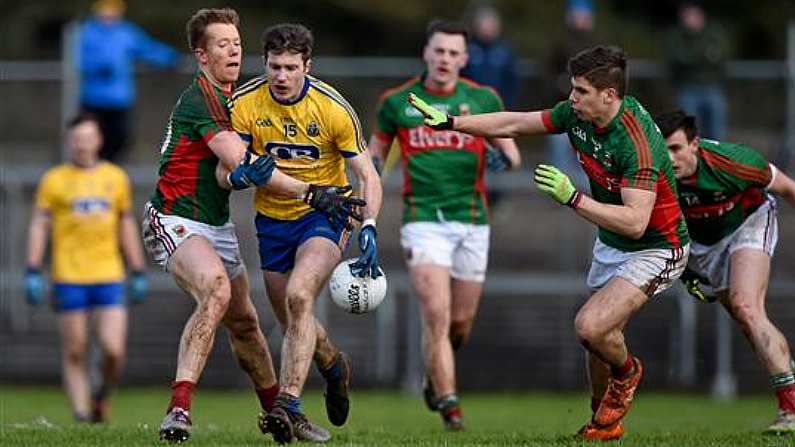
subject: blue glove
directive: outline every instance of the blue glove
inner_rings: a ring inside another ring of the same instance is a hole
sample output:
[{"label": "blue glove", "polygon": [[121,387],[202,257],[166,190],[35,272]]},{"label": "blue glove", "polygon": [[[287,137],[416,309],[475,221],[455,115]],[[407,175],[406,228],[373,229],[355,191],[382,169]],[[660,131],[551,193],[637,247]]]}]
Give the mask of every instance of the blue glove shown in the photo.
[{"label": "blue glove", "polygon": [[510,169],[511,165],[510,159],[505,155],[503,151],[487,143],[485,152],[486,164],[488,170],[494,172],[501,172]]},{"label": "blue glove", "polygon": [[355,263],[350,264],[350,268],[352,275],[362,277],[368,275],[374,279],[382,275],[378,259],[376,243],[377,232],[374,223],[370,222],[365,222],[359,232],[359,246],[361,254]]},{"label": "blue glove", "polygon": [[235,190],[245,189],[252,186],[260,186],[266,184],[271,178],[275,165],[275,160],[267,154],[260,155],[252,164],[251,160],[252,154],[247,151],[242,161],[227,177],[230,184]]},{"label": "blue glove", "polygon": [[140,304],[145,298],[149,287],[144,272],[138,271],[136,272],[132,272],[128,282],[128,297],[133,304]]},{"label": "blue glove", "polygon": [[28,268],[25,275],[25,282],[26,298],[29,305],[39,305],[43,301],[45,293],[45,286],[43,277],[41,273],[38,269]]}]

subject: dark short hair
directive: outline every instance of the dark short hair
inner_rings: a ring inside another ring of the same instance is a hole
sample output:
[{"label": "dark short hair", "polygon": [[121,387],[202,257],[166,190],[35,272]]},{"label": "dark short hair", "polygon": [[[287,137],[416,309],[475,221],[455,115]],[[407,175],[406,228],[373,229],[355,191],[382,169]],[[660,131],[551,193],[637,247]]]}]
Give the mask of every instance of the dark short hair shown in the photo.
[{"label": "dark short hair", "polygon": [[286,23],[282,23],[268,27],[263,33],[262,38],[263,52],[265,57],[271,52],[275,54],[280,54],[288,51],[295,54],[301,54],[304,61],[306,61],[312,57],[314,42],[312,31],[302,24]]},{"label": "dark short hair", "polygon": [[231,24],[238,28],[239,24],[239,15],[234,9],[230,8],[211,9],[203,8],[194,13],[188,21],[186,25],[186,34],[189,47],[191,51],[201,48],[205,48],[206,42],[206,37],[205,33],[206,29],[209,25],[217,23],[226,24]]},{"label": "dark short hair", "polygon": [[627,76],[627,60],[626,53],[620,48],[613,46],[604,46],[600,45],[583,50],[570,59],[568,65],[571,77],[583,77],[597,89],[614,88],[620,98],[626,94],[628,81]]},{"label": "dark short hair", "polygon": [[88,122],[95,122],[99,127],[99,121],[98,117],[94,114],[89,112],[82,111],[68,120],[66,123],[66,129],[69,130],[74,128],[83,123]]},{"label": "dark short hair", "polygon": [[655,121],[661,132],[663,137],[667,138],[678,130],[682,129],[684,131],[687,141],[691,142],[698,134],[696,119],[693,115],[689,115],[679,108],[672,111],[664,113],[656,117]]},{"label": "dark short hair", "polygon": [[468,41],[468,30],[466,26],[457,21],[442,19],[435,19],[430,21],[426,29],[426,45],[435,33],[439,33],[456,35],[460,35],[464,38],[465,42]]}]

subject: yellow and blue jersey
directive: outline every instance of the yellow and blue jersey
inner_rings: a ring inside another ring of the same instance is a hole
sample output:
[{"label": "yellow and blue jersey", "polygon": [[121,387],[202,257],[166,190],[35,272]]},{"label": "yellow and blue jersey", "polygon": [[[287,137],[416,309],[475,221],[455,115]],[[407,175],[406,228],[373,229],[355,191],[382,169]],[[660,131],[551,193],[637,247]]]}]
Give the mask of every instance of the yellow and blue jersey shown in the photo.
[{"label": "yellow and blue jersey", "polygon": [[52,226],[52,280],[57,283],[90,284],[123,281],[124,270],[119,243],[119,225],[121,215],[131,210],[131,191],[128,177],[122,169],[108,162],[101,162],[92,169],[82,169],[70,164],[60,165],[47,171],[40,182],[37,190],[35,206],[50,213]]},{"label": "yellow and blue jersey", "polygon": [[[251,80],[236,91],[229,105],[232,126],[249,145],[250,150],[258,154],[269,153],[276,161],[278,169],[289,176],[311,184],[342,186],[348,184],[343,158],[355,157],[366,150],[366,144],[363,138],[361,123],[351,105],[331,86],[311,76],[306,77],[302,90],[298,97],[289,103],[279,102],[271,96],[266,77],[262,76]],[[255,194],[255,207],[259,213],[273,219],[286,220],[295,220],[307,214],[312,209],[300,199],[277,195],[260,187]]]}]

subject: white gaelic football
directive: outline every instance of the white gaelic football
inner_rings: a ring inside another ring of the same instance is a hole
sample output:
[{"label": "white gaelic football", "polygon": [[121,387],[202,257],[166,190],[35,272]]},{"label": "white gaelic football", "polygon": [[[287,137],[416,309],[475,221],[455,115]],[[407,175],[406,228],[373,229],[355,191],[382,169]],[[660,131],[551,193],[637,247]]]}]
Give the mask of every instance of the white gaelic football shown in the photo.
[{"label": "white gaelic football", "polygon": [[386,278],[383,274],[376,279],[372,279],[368,274],[363,278],[352,275],[350,271],[350,264],[356,261],[356,257],[341,262],[334,270],[329,281],[329,288],[332,301],[338,306],[347,312],[355,314],[362,314],[371,312],[377,308],[385,298],[387,287]]}]

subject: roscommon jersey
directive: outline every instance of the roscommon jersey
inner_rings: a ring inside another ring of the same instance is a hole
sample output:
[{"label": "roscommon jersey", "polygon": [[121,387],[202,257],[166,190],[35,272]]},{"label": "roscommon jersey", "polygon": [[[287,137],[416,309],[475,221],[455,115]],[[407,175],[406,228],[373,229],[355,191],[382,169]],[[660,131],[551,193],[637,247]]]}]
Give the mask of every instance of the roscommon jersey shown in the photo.
[{"label": "roscommon jersey", "polygon": [[131,210],[131,196],[129,180],[125,172],[117,166],[107,162],[101,162],[91,169],[79,168],[71,164],[64,164],[47,171],[39,184],[35,199],[36,207],[49,212],[52,224],[52,278],[55,283],[92,284],[123,281],[124,267],[119,247],[119,227],[121,215]]},{"label": "roscommon jersey", "polygon": [[502,102],[495,90],[461,78],[450,93],[430,91],[423,86],[421,77],[415,77],[401,85],[383,93],[378,104],[376,137],[388,145],[397,137],[401,153],[403,173],[404,222],[447,220],[476,224],[486,224],[488,220],[486,190],[484,179],[485,155],[485,139],[457,131],[432,129],[423,124],[423,116],[407,102],[408,93],[413,93],[437,109],[452,115],[480,114],[504,110]]},{"label": "roscommon jersey", "polygon": [[152,206],[163,214],[174,215],[216,226],[224,225],[229,219],[229,191],[218,185],[215,174],[219,160],[207,144],[219,132],[231,130],[227,104],[231,92],[225,92],[211,82],[204,73],[198,72],[190,85],[180,96],[171,114],[160,151],[159,174],[156,190],[151,199]]},{"label": "roscommon jersey", "polygon": [[602,203],[622,205],[621,188],[632,188],[656,192],[656,199],[645,233],[637,240],[600,227],[599,238],[604,244],[623,251],[636,251],[648,249],[678,248],[690,243],[686,225],[677,200],[677,187],[672,167],[662,135],[649,114],[637,100],[630,96],[624,96],[618,114],[603,128],[598,128],[591,123],[578,118],[575,114],[570,100],[560,102],[553,109],[542,112],[543,123],[550,133],[566,133],[589,180],[591,191],[594,199]]},{"label": "roscommon jersey", "polygon": [[[236,91],[230,104],[231,121],[234,129],[250,146],[250,150],[258,154],[268,154],[274,158],[280,171],[296,179],[312,184],[328,186],[343,186],[348,184],[345,168],[344,158],[355,157],[366,150],[360,122],[353,108],[334,88],[314,77],[307,76],[298,97],[291,102],[280,102],[272,96],[265,75],[250,81]],[[277,220],[296,220],[311,211],[310,207],[300,199],[275,194],[258,187],[255,196],[255,208],[260,214]]]},{"label": "roscommon jersey", "polygon": [[712,245],[735,231],[766,199],[765,189],[773,182],[775,169],[762,155],[746,145],[720,142],[712,140],[700,139],[697,155],[697,168],[693,176],[678,180],[679,201],[686,219],[691,238],[696,242],[706,245]]}]

